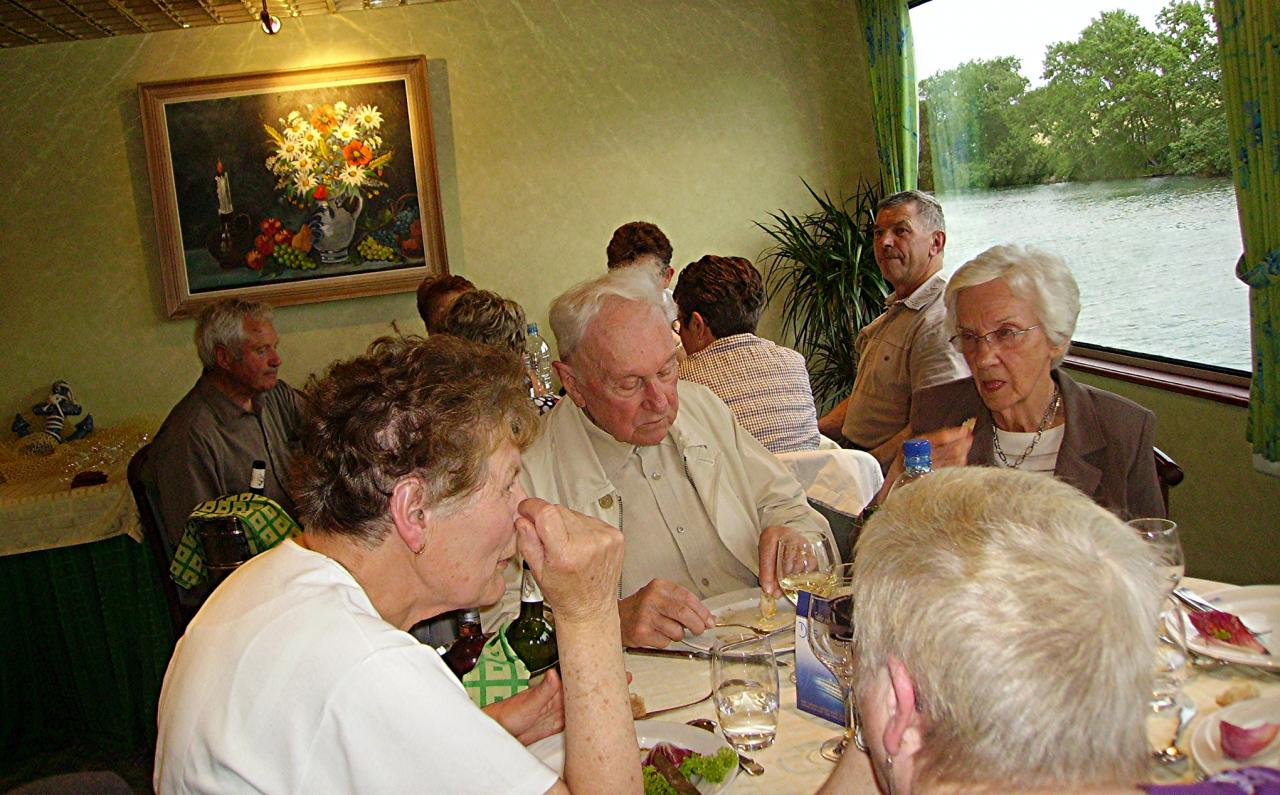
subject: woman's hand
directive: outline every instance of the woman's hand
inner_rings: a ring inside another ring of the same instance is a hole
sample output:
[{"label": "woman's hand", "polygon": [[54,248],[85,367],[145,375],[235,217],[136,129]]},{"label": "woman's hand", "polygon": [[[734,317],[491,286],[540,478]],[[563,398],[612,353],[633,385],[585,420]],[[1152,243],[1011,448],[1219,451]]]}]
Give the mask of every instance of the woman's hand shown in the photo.
[{"label": "woman's hand", "polygon": [[[974,439],[972,419],[958,426],[943,428],[926,433],[909,435],[908,439],[924,439],[931,443],[931,468],[936,469],[954,466],[963,466],[967,464],[967,458]],[[892,486],[905,469],[902,453],[899,449],[886,475],[883,485],[872,502],[877,505],[883,502]]]},{"label": "woman's hand", "polygon": [[527,498],[520,503],[516,523],[520,553],[532,571],[548,602],[554,608],[557,622],[617,613],[617,589],[623,557],[623,540],[621,532],[604,522],[537,498]]},{"label": "woman's hand", "polygon": [[563,693],[558,673],[551,668],[539,683],[511,697],[484,707],[483,711],[526,746],[534,742],[562,731],[564,726],[564,714]]}]

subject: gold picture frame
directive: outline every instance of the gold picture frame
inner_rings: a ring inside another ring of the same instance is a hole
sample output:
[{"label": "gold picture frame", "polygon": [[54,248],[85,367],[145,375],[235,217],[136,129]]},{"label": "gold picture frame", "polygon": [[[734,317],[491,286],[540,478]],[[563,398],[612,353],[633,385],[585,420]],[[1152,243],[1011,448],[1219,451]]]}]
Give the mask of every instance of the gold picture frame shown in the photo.
[{"label": "gold picture frame", "polygon": [[141,84],[139,88],[144,138],[155,214],[166,315],[172,318],[194,315],[205,304],[231,295],[282,306],[414,290],[426,275],[448,273],[425,57],[411,57],[322,67]]}]

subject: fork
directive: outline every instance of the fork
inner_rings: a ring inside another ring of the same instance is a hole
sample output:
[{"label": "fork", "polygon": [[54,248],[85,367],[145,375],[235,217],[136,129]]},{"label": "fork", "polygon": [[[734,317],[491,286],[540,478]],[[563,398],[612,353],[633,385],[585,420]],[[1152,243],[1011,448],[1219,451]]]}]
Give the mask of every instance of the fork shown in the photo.
[{"label": "fork", "polygon": [[654,710],[649,710],[640,716],[635,720],[645,720],[660,715],[695,705],[708,700],[712,697],[712,693],[708,692],[707,694],[695,700],[686,703]]},{"label": "fork", "polygon": [[749,624],[730,622],[721,622],[717,621],[714,628],[724,628],[731,627],[742,628],[750,631],[759,636],[771,636],[787,629],[791,629],[791,625],[787,624],[771,629]]}]

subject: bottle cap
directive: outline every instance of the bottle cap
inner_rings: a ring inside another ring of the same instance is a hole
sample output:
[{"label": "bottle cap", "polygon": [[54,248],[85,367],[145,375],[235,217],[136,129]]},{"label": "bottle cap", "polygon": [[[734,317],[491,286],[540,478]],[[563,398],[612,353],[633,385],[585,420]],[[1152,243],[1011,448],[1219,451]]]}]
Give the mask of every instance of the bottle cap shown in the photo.
[{"label": "bottle cap", "polygon": [[903,452],[905,458],[909,458],[925,456],[931,456],[931,443],[925,439],[914,438],[906,440],[903,444]]},{"label": "bottle cap", "polygon": [[266,469],[266,462],[262,460],[254,460],[252,464],[252,469]]},{"label": "bottle cap", "polygon": [[527,326],[527,334],[538,334],[539,331],[537,323],[529,323]]}]

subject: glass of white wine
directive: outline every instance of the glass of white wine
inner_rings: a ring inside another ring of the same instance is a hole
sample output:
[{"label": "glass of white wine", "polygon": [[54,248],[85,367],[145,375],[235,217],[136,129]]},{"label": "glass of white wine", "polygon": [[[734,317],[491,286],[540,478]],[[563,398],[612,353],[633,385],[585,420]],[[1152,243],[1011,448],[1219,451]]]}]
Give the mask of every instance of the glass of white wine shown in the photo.
[{"label": "glass of white wine", "polygon": [[777,546],[775,574],[779,585],[786,597],[794,606],[797,602],[797,591],[802,590],[822,596],[828,595],[831,589],[833,569],[838,560],[831,539],[824,533],[812,531],[803,531],[784,535]]}]

